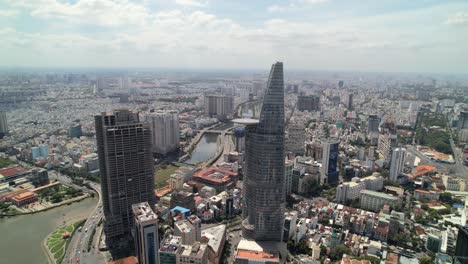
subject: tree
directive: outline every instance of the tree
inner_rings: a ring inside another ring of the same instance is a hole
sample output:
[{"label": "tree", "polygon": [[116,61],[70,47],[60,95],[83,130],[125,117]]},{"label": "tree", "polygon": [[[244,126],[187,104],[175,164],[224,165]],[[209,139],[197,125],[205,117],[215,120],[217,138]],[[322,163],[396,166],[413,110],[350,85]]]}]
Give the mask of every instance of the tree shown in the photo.
[{"label": "tree", "polygon": [[343,254],[347,254],[347,255],[351,254],[351,250],[347,247],[343,245],[338,245],[338,246],[332,249],[330,253],[330,256],[331,260],[335,260],[333,261],[339,260],[342,258]]}]

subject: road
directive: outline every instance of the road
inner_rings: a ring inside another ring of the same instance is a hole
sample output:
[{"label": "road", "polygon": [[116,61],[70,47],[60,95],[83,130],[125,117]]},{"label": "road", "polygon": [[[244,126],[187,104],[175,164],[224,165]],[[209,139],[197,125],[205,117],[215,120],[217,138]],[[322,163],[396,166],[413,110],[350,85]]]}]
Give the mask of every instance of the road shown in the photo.
[{"label": "road", "polygon": [[[99,237],[101,227],[98,227],[98,223],[99,223],[103,216],[102,212],[100,186],[98,183],[88,182],[91,187],[98,193],[99,201],[97,205],[91,214],[82,227],[80,231],[76,232],[73,236],[64,258],[64,263],[104,263],[105,259],[100,253],[98,249]],[[92,238],[92,244],[90,252],[88,252],[88,242],[95,229],[97,230]]]},{"label": "road", "polygon": [[410,145],[406,145],[407,150],[415,155],[421,160],[420,164],[424,164],[433,166],[437,168],[437,171],[446,174],[460,176],[468,180],[468,169],[463,164],[463,156],[461,153],[460,149],[452,145],[452,147],[454,154],[455,164],[452,164],[437,162],[425,156],[420,152],[415,148],[417,147]]}]

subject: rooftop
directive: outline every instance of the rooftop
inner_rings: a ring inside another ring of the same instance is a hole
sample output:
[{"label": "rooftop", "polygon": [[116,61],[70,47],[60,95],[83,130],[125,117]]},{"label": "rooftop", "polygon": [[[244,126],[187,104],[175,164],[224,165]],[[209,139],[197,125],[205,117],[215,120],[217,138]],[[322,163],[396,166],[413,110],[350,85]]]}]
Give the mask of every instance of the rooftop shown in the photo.
[{"label": "rooftop", "polygon": [[250,259],[255,259],[259,261],[261,260],[268,261],[279,261],[279,255],[276,253],[263,252],[247,250],[240,249],[237,253],[237,258]]},{"label": "rooftop", "polygon": [[222,183],[230,181],[232,176],[237,176],[237,173],[219,168],[214,166],[207,169],[198,171],[194,176],[196,178],[201,178],[207,180],[211,182]]},{"label": "rooftop", "polygon": [[239,118],[241,119],[233,119],[232,122],[234,123],[246,125],[254,125],[259,123],[259,120],[257,119],[243,118]]},{"label": "rooftop", "polygon": [[132,205],[132,210],[135,217],[141,222],[141,221],[145,221],[157,219],[157,216],[153,211],[149,205],[148,202],[142,202],[144,203],[140,203]]},{"label": "rooftop", "polygon": [[374,196],[375,196],[387,199],[398,199],[398,198],[392,195],[380,192],[373,191],[369,190],[363,190],[359,193]]},{"label": "rooftop", "polygon": [[173,253],[174,253],[180,248],[182,241],[181,237],[171,235],[167,237],[160,249],[160,252]]},{"label": "rooftop", "polygon": [[206,237],[208,240],[208,246],[210,246],[215,252],[219,252],[222,242],[223,242],[226,231],[226,225],[220,225],[216,226],[203,230],[202,233],[202,237]]},{"label": "rooftop", "polygon": [[25,170],[21,166],[17,165],[13,165],[6,168],[0,169],[0,175],[2,175],[7,178],[10,177],[15,176],[19,174],[24,172]]}]

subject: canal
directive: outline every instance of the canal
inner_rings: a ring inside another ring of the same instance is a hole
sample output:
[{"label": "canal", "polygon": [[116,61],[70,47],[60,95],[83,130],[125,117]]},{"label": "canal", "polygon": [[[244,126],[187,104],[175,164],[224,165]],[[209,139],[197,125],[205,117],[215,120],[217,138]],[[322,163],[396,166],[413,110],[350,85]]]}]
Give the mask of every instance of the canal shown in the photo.
[{"label": "canal", "polygon": [[191,154],[191,157],[183,163],[194,165],[200,162],[206,161],[212,157],[216,154],[218,134],[205,133],[200,140]]},{"label": "canal", "polygon": [[98,198],[88,198],[82,201],[52,209],[44,212],[28,215],[24,215],[8,218],[0,218],[0,250],[2,263],[29,264],[32,263],[47,264],[48,260],[42,247],[42,243],[48,234],[65,224],[72,223],[81,219],[87,218],[97,204]]}]

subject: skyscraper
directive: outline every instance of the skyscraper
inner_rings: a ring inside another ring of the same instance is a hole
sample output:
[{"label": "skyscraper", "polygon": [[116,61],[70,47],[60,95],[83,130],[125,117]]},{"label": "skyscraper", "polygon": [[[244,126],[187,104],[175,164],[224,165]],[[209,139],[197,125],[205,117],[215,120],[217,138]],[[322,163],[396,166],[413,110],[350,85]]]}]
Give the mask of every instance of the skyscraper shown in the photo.
[{"label": "skyscraper", "polygon": [[6,112],[2,111],[0,111],[0,139],[4,137],[8,132],[8,126]]},{"label": "skyscraper", "polygon": [[245,238],[263,241],[281,242],[282,238],[282,232],[284,213],[284,203],[285,199],[284,190],[285,161],[284,144],[284,91],[283,66],[281,62],[273,63],[270,73],[266,92],[264,98],[259,120],[238,120],[246,126],[246,167],[245,171],[243,212],[242,231]]},{"label": "skyscraper", "polygon": [[390,174],[389,176],[391,181],[396,182],[398,177],[403,171],[405,160],[406,153],[406,149],[404,148],[397,148],[393,150],[391,161],[390,170]]},{"label": "skyscraper", "polygon": [[315,111],[319,111],[320,109],[320,96],[318,95],[307,95],[309,96],[304,95],[300,95],[299,97],[298,95],[297,107],[299,111],[311,111],[309,112]]},{"label": "skyscraper", "polygon": [[111,239],[125,234],[129,234],[133,225],[132,210],[132,205],[143,202],[148,202],[150,206],[154,206],[155,202],[154,189],[154,175],[153,158],[151,150],[151,131],[146,125],[140,122],[138,113],[134,113],[127,110],[117,110],[112,114],[103,113],[95,117],[95,121],[97,145],[101,177],[101,184],[104,214],[104,229],[106,234],[106,238]]},{"label": "skyscraper", "polygon": [[180,141],[179,136],[179,116],[178,111],[171,110],[173,111],[158,111],[150,114],[145,117],[145,121],[149,123],[151,126],[152,135],[153,153],[164,155],[170,152],[177,150]]},{"label": "skyscraper", "polygon": [[337,169],[338,153],[339,141],[334,139],[328,139],[323,141],[322,167],[322,183],[331,184],[337,183],[339,180],[339,173]]},{"label": "skyscraper", "polygon": [[468,264],[468,250],[467,252],[468,244],[468,227],[466,227],[460,226],[459,228],[457,240],[456,242],[455,255],[454,257],[455,261],[454,263],[459,264]]},{"label": "skyscraper", "polygon": [[367,132],[367,136],[369,140],[370,138],[371,144],[377,144],[377,143],[379,136],[379,130],[380,118],[376,115],[369,115],[368,117]]},{"label": "skyscraper", "polygon": [[468,128],[468,111],[461,111],[460,114],[458,121],[457,126],[459,130],[463,129]]},{"label": "skyscraper", "polygon": [[227,116],[232,114],[234,110],[234,98],[233,96],[223,95],[205,95],[204,100],[204,107],[206,116],[215,117],[221,120],[227,118]]},{"label": "skyscraper", "polygon": [[134,238],[136,254],[138,258],[138,263],[143,264],[159,264],[159,256],[158,251],[159,247],[158,234],[158,226],[157,215],[153,211],[147,202],[132,205],[132,208],[134,220],[134,227],[132,230],[132,234]]}]

